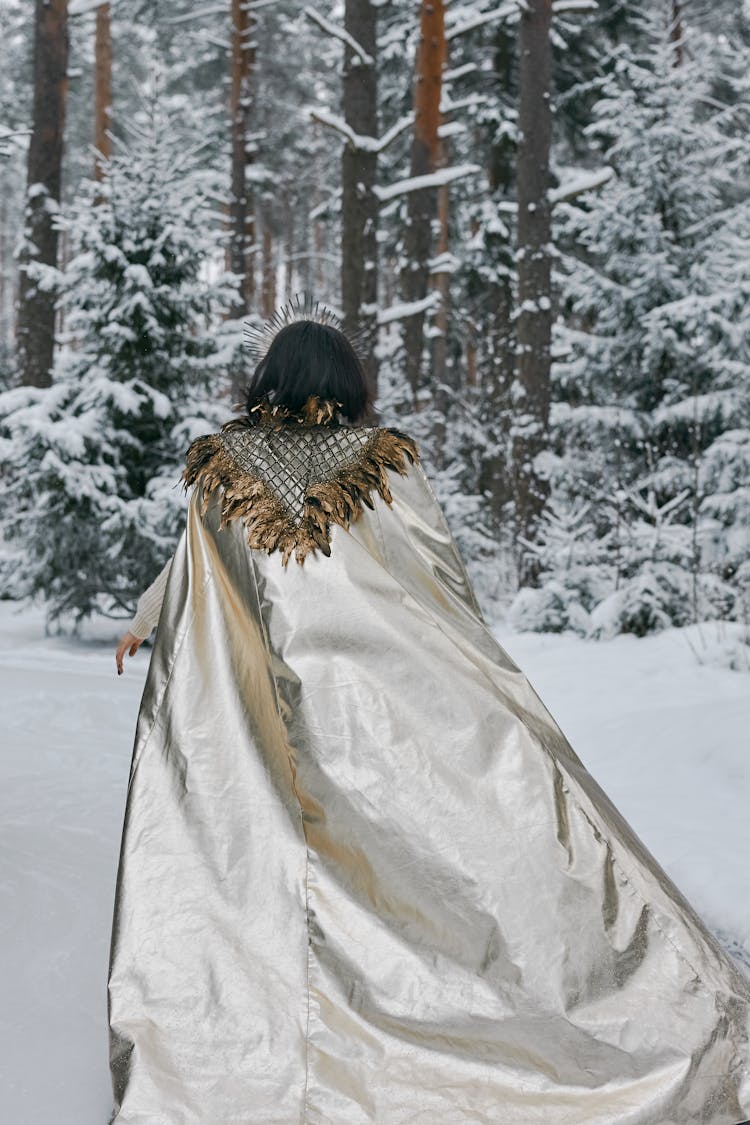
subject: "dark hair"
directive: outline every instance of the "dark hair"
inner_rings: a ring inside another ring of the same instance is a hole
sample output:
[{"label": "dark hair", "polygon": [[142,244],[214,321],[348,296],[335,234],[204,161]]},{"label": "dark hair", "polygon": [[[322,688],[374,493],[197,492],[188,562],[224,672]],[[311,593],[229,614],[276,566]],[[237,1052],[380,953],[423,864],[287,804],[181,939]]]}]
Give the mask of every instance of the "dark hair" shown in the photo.
[{"label": "dark hair", "polygon": [[265,400],[273,405],[280,404],[293,412],[299,412],[311,395],[323,400],[335,400],[341,404],[341,414],[352,423],[359,422],[371,405],[370,389],[360,359],[348,338],[334,326],[311,320],[298,320],[287,325],[277,333],[265,355],[256,368],[246,389],[246,410],[249,414],[253,407]]}]

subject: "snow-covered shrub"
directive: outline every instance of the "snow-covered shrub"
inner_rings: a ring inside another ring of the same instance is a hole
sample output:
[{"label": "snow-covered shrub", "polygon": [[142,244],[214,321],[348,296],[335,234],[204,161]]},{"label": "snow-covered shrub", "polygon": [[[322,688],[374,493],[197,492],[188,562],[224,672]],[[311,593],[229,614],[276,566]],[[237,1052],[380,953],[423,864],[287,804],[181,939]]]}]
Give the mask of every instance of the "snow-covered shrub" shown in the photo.
[{"label": "snow-covered shrub", "polygon": [[523,587],[517,594],[510,608],[510,618],[520,628],[546,632],[573,631],[586,636],[591,629],[591,613],[607,587],[606,575],[611,566],[608,557],[608,538],[597,539],[590,516],[591,504],[580,499],[569,505],[561,502],[553,495],[543,512],[537,542],[525,544],[527,550],[537,558],[546,579],[540,588]]}]

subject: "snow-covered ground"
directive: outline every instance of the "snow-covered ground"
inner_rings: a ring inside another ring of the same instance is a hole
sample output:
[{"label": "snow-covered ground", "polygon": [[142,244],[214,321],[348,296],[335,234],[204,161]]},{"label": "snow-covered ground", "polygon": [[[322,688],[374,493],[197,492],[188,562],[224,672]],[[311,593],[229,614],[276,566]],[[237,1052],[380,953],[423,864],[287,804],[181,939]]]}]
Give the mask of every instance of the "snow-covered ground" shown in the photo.
[{"label": "snow-covered ground", "polygon": [[[0,788],[0,951],[3,984],[0,999],[0,1122],[15,1125],[106,1125],[111,1107],[107,1054],[106,977],[117,858],[135,722],[149,657],[147,647],[126,662],[125,676],[115,676],[115,629],[99,622],[80,640],[44,636],[42,611],[0,602],[0,696],[3,718]],[[727,648],[715,627],[674,631],[643,640],[625,637],[600,644],[574,638],[513,633],[499,626],[498,639],[526,673],[563,728],[581,758],[720,939],[750,965],[750,673],[700,664],[698,656]]]}]

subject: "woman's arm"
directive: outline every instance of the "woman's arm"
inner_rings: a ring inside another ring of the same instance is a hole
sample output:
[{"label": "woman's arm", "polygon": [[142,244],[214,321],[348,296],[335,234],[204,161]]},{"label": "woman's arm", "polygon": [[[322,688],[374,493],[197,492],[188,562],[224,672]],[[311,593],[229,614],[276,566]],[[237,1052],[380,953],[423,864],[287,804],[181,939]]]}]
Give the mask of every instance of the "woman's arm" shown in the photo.
[{"label": "woman's arm", "polygon": [[173,557],[171,556],[152,584],[142,594],[138,600],[135,614],[130,623],[129,628],[122,637],[116,649],[116,663],[118,675],[123,673],[123,658],[126,652],[132,657],[143,642],[158,623],[164,596],[165,589]]},{"label": "woman's arm", "polygon": [[130,623],[129,630],[135,637],[142,640],[148,637],[157,624],[159,619],[167,580],[172,561],[172,555],[150,586],[143,592],[138,600],[135,614]]}]

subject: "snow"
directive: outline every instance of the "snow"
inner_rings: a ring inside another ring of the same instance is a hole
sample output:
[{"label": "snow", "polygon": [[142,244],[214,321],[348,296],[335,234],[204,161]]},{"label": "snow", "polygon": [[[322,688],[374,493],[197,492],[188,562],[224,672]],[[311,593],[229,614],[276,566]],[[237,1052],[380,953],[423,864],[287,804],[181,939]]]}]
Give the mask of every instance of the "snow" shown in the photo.
[{"label": "snow", "polygon": [[549,203],[554,203],[570,199],[587,191],[594,190],[608,182],[614,174],[614,170],[610,165],[596,170],[579,170],[573,173],[556,188],[548,192]]},{"label": "snow", "polygon": [[453,136],[457,136],[467,131],[467,126],[461,122],[456,121],[442,124],[437,128],[438,136],[442,139]]},{"label": "snow", "polygon": [[469,62],[459,66],[443,71],[442,78],[443,86],[461,77],[464,77],[469,74],[476,72],[478,68],[476,62]]},{"label": "snow", "polygon": [[[364,152],[380,153],[401,133],[413,124],[413,112],[403,116],[379,138],[356,133],[343,117],[320,107],[308,107],[307,114],[310,119],[335,130],[345,137],[351,147],[356,150]],[[318,212],[310,212],[314,215]]]},{"label": "snow", "polygon": [[101,7],[105,0],[70,0],[68,11],[70,16],[86,15]]},{"label": "snow", "polygon": [[510,0],[490,12],[478,13],[462,22],[446,26],[445,36],[446,40],[450,40],[475,29],[489,22],[507,18],[513,18],[517,19],[519,11],[518,0]]},{"label": "snow", "polygon": [[464,164],[441,169],[425,175],[410,177],[384,186],[374,187],[374,193],[380,201],[386,201],[400,195],[430,187],[438,187],[452,182],[462,177],[482,171],[481,166],[474,164]]},{"label": "snow", "polygon": [[380,311],[378,315],[378,323],[382,325],[404,319],[409,316],[422,312],[438,304],[440,299],[438,291],[434,289],[424,298],[410,302],[404,302],[396,303]]},{"label": "snow", "polygon": [[431,275],[450,273],[456,272],[461,266],[461,262],[455,255],[447,251],[428,260],[428,267]]},{"label": "snow", "polygon": [[549,298],[545,296],[540,296],[536,301],[531,299],[525,299],[518,307],[518,311],[532,314],[549,311],[551,307],[551,303]]},{"label": "snow", "polygon": [[191,11],[185,14],[169,17],[166,22],[173,24],[188,22],[204,18],[208,16],[226,16],[226,8],[213,5]]},{"label": "snow", "polygon": [[[88,626],[80,640],[44,635],[42,610],[0,601],[0,688],[6,725],[0,784],[0,885],[3,897],[0,931],[4,992],[0,1000],[2,1016],[3,1121],[35,1125],[80,1125],[106,1122],[111,1106],[107,1051],[106,979],[117,861],[135,723],[150,652],[145,646],[125,662],[125,675],[116,676],[114,650],[119,630],[103,620]],[[695,655],[713,658],[727,638],[713,627],[668,631],[640,640],[625,635],[600,644],[569,636],[516,633],[498,625],[495,635],[529,677],[584,763],[721,941],[750,963],[750,834],[747,806],[750,777],[747,731],[750,727],[750,674],[700,664]]]},{"label": "snow", "polygon": [[348,31],[332,23],[310,6],[306,6],[303,11],[308,18],[319,25],[326,33],[348,45],[358,59],[366,66],[374,66],[374,60]]},{"label": "snow", "polygon": [[442,115],[446,115],[457,110],[467,108],[477,108],[491,103],[490,97],[485,95],[473,94],[454,100],[451,99],[444,87],[443,89],[440,104],[440,111]]},{"label": "snow", "polygon": [[553,13],[557,15],[567,13],[591,13],[597,11],[599,6],[596,0],[553,0],[552,8]]}]

